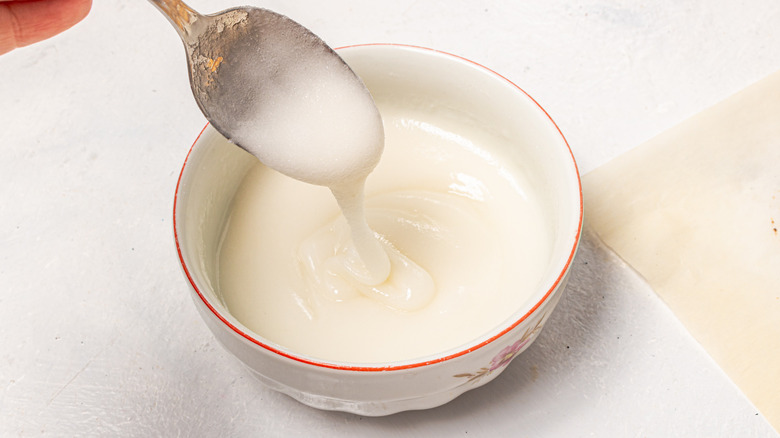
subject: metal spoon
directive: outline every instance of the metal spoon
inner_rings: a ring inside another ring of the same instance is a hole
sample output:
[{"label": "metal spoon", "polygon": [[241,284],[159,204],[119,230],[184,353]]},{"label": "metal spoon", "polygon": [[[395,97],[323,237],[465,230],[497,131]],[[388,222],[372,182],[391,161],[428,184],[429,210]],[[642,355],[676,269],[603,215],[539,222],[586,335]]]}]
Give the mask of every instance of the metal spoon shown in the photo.
[{"label": "metal spoon", "polygon": [[242,124],[250,123],[258,110],[263,110],[264,97],[289,89],[294,90],[307,75],[316,74],[305,70],[308,63],[300,63],[300,59],[321,58],[331,71],[343,71],[344,80],[356,81],[364,88],[363,83],[330,47],[312,32],[289,18],[269,10],[252,7],[238,7],[210,15],[201,15],[180,0],[149,0],[166,16],[176,29],[185,46],[192,92],[200,109],[213,126],[224,136],[245,149],[250,145],[241,145],[235,135]]}]

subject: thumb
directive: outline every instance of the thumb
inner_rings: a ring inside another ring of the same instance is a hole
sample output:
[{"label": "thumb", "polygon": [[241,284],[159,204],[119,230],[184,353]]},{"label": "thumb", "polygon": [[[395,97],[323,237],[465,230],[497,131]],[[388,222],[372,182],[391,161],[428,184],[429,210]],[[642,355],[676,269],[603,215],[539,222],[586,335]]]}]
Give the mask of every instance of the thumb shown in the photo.
[{"label": "thumb", "polygon": [[73,26],[87,15],[91,7],[91,0],[0,0],[0,54],[49,38]]}]

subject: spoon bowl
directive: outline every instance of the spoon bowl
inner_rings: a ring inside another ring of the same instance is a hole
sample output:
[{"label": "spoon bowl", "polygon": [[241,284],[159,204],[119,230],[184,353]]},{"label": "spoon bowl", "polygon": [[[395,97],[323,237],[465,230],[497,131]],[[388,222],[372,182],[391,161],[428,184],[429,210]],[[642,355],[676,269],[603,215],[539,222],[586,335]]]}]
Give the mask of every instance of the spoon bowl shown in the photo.
[{"label": "spoon bowl", "polygon": [[[214,128],[232,142],[252,153],[271,167],[285,173],[285,161],[295,154],[296,160],[303,155],[291,150],[288,155],[280,157],[279,148],[295,148],[294,142],[304,144],[310,138],[317,138],[323,126],[340,126],[341,120],[318,121],[312,124],[312,118],[321,119],[323,105],[348,92],[363,94],[371,123],[381,122],[369,93],[361,81],[335,51],[308,29],[285,16],[269,10],[253,7],[236,7],[211,15],[201,15],[180,0],[150,0],[173,24],[185,46],[192,92],[199,107]],[[285,131],[283,140],[266,132],[275,124],[265,123],[262,136],[254,126],[260,122],[267,122],[269,113],[282,111],[289,107],[300,120],[296,128],[312,130],[310,136],[291,136]],[[311,157],[314,175],[322,157]],[[310,80],[327,74],[328,81]],[[308,102],[310,110],[301,106]]]}]

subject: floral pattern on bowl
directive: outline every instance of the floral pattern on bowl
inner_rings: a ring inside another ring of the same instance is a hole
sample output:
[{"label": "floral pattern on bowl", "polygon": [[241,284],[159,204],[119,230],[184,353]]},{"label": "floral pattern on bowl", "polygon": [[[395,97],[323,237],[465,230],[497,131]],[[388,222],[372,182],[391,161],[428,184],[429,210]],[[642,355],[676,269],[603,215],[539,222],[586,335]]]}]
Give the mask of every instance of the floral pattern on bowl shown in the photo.
[{"label": "floral pattern on bowl", "polygon": [[546,314],[544,314],[535,325],[527,330],[520,339],[504,348],[495,356],[491,360],[488,366],[482,367],[474,373],[462,373],[454,375],[455,378],[467,378],[467,383],[476,381],[490,374],[494,371],[506,367],[534,338],[541,330],[545,320]]}]

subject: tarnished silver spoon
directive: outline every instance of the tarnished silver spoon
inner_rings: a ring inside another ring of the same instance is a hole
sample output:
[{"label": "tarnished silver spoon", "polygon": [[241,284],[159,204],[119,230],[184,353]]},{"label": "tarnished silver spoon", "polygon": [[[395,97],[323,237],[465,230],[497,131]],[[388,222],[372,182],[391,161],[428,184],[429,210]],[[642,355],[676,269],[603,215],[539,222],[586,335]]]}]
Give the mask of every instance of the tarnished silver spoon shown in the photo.
[{"label": "tarnished silver spoon", "polygon": [[[296,147],[293,143],[282,146],[272,144],[259,129],[252,129],[252,124],[263,119],[264,112],[285,111],[285,105],[299,105],[302,99],[312,99],[309,113],[322,112],[317,105],[324,106],[345,94],[344,90],[365,96],[365,103],[372,121],[378,121],[381,131],[381,121],[368,91],[362,82],[332,48],[309,30],[287,17],[268,10],[252,7],[238,7],[210,15],[201,15],[180,0],[148,0],[163,13],[174,26],[185,46],[191,86],[196,102],[210,123],[226,138],[257,156],[268,165],[286,174],[285,165],[293,158],[280,156],[277,149],[270,155],[264,148]],[[299,130],[321,128],[323,124],[303,119]],[[311,156],[312,161],[311,182],[321,184],[315,177],[318,157]],[[327,81],[315,80],[326,74],[331,76]],[[333,126],[343,122],[336,120],[328,123]],[[299,154],[293,159],[302,160],[304,154]],[[312,132],[310,137],[319,136],[318,132]]]}]

